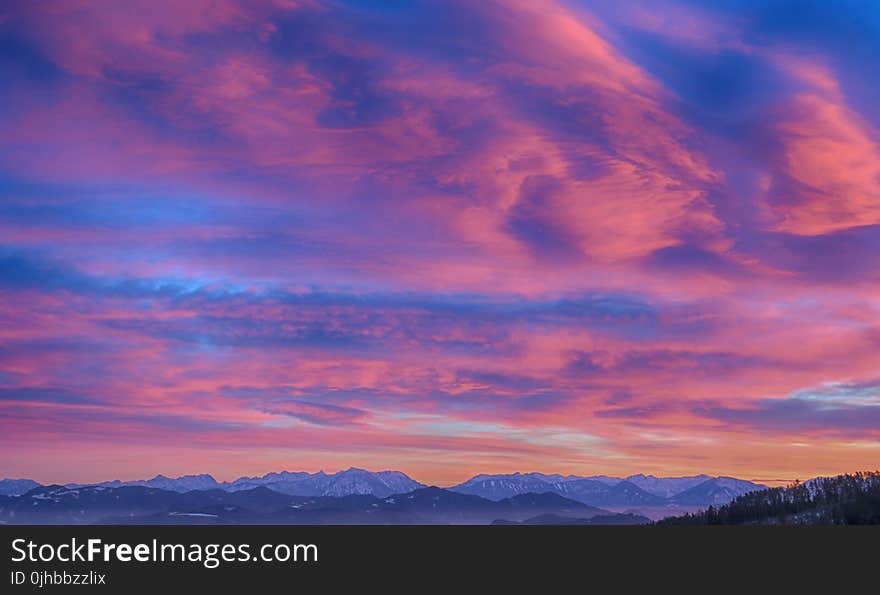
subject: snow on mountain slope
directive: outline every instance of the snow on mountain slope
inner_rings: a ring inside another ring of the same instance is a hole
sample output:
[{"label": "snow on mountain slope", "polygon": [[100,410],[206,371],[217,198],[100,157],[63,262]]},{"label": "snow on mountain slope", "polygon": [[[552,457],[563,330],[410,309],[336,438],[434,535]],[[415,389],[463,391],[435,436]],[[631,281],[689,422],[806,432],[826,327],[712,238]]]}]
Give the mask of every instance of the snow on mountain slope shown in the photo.
[{"label": "snow on mountain slope", "polygon": [[[128,481],[113,480],[92,484],[68,484],[67,488],[75,488],[90,485],[113,488],[128,486],[149,487],[183,493],[195,490],[221,489],[228,492],[251,490],[258,487],[266,487],[281,493],[298,496],[345,496],[355,494],[367,494],[383,497],[393,494],[410,492],[425,486],[399,471],[372,472],[361,469],[351,468],[334,474],[283,471],[268,473],[261,477],[242,477],[231,482],[217,482],[210,474],[190,475],[174,478],[158,475],[152,479]],[[39,485],[35,482],[29,487],[21,490],[20,494]]]},{"label": "snow on mountain slope", "polygon": [[66,484],[70,488],[90,486],[97,486],[115,488],[127,486],[144,487],[154,488],[183,493],[195,490],[206,490],[219,488],[220,484],[210,475],[206,474],[181,476],[176,478],[170,478],[160,474],[150,479],[144,480],[123,481],[117,480],[107,481],[94,484]]},{"label": "snow on mountain slope", "polygon": [[652,475],[637,474],[626,477],[626,480],[647,492],[663,498],[669,498],[684,491],[713,478],[703,474],[694,476],[674,477],[656,477]]},{"label": "snow on mountain slope", "polygon": [[520,474],[520,473],[505,475],[480,475],[449,489],[456,492],[477,495],[492,500],[499,500],[520,494],[533,493],[552,492],[583,503],[593,505],[655,505],[662,504],[664,500],[642,490],[633,484],[620,480],[615,482],[601,481],[596,479],[567,476],[550,476],[537,473]]},{"label": "snow on mountain slope", "polygon": [[625,479],[602,476],[583,477],[573,476],[547,475],[539,473],[514,473],[497,475],[481,474],[448,489],[461,493],[476,495],[492,500],[501,500],[518,494],[552,492],[593,506],[630,507],[658,507],[670,504],[705,505],[724,503],[739,495],[763,487],[751,482],[723,477],[715,478],[705,475],[683,477],[661,478],[644,474],[633,475]]},{"label": "snow on mountain slope", "polygon": [[260,486],[286,494],[300,496],[345,496],[355,494],[373,495],[381,498],[397,493],[406,493],[425,486],[399,471],[388,471],[372,472],[355,467],[333,474],[327,474],[322,471],[312,474],[304,472],[292,472],[270,473],[262,477],[242,478],[228,484],[221,484],[221,488],[231,491],[245,490]]},{"label": "snow on mountain slope", "polygon": [[389,470],[374,473],[390,489],[392,494],[397,493],[407,493],[425,486],[421,483],[414,480],[402,472]]},{"label": "snow on mountain slope", "polygon": [[717,477],[708,480],[678,494],[670,500],[676,504],[691,505],[715,505],[726,504],[738,496],[749,492],[764,489],[768,487],[761,484],[729,477]]},{"label": "snow on mountain slope", "polygon": [[479,475],[461,484],[449,488],[450,491],[466,494],[476,495],[495,501],[526,493],[539,493],[551,491],[556,492],[552,483],[546,481],[541,474],[524,474],[517,473],[508,475]]},{"label": "snow on mountain slope", "polygon": [[0,495],[7,496],[18,496],[42,485],[35,481],[30,479],[0,479]]},{"label": "snow on mountain slope", "polygon": [[[520,494],[539,494],[551,492],[589,505],[611,507],[654,507],[670,505],[704,506],[722,504],[744,493],[765,487],[755,483],[728,477],[712,477],[705,475],[667,478],[641,474],[632,475],[624,479],[601,475],[588,477],[532,472],[507,474],[481,474],[448,489],[456,493],[480,496],[497,502]],[[401,472],[390,470],[373,472],[357,468],[350,468],[331,474],[320,471],[316,473],[283,471],[268,473],[259,477],[242,477],[230,482],[218,483],[210,474],[190,475],[174,478],[158,475],[152,479],[131,481],[108,481],[93,485],[108,487],[137,486],[162,489],[182,493],[197,490],[221,489],[230,493],[264,487],[286,495],[311,497],[326,496],[372,495],[381,498],[396,494],[408,493],[425,486]],[[17,483],[31,480],[0,480],[0,496],[7,489],[11,495],[22,493],[40,484]],[[68,484],[71,489],[83,484]]]},{"label": "snow on mountain slope", "polygon": [[584,477],[570,476],[570,479],[587,479],[600,482],[607,485],[612,486],[618,484],[624,480],[620,478],[601,475],[591,476]]},{"label": "snow on mountain slope", "polygon": [[284,471],[268,473],[262,476],[246,477],[239,478],[232,482],[225,482],[219,486],[226,491],[236,491],[249,490],[258,487],[264,487],[274,483],[287,482],[296,482],[311,477],[312,474],[305,472],[293,472]]}]

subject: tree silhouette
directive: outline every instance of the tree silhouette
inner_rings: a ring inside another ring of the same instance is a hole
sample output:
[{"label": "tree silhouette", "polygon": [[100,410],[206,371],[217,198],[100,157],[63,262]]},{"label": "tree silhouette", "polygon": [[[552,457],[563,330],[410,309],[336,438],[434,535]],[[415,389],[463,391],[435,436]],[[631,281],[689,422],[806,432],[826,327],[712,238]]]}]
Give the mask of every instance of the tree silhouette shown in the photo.
[{"label": "tree silhouette", "polygon": [[711,506],[704,512],[663,519],[659,524],[697,524],[720,525],[755,524],[836,524],[847,525],[880,524],[880,471],[840,475],[835,477],[817,478],[803,483],[797,480],[785,487],[768,489],[747,493],[718,508]]}]

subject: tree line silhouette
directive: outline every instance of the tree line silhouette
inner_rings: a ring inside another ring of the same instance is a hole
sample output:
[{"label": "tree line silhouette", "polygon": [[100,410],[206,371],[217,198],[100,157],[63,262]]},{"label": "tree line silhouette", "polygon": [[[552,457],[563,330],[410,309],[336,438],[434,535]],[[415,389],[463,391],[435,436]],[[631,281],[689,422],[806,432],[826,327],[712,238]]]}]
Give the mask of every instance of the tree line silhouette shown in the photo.
[{"label": "tree line silhouette", "polygon": [[785,487],[773,488],[747,493],[736,498],[728,504],[718,507],[710,506],[706,511],[660,520],[658,524],[728,525],[753,524],[819,524],[852,525],[880,524],[880,472],[860,472],[830,477],[817,478],[803,483],[797,481]]}]

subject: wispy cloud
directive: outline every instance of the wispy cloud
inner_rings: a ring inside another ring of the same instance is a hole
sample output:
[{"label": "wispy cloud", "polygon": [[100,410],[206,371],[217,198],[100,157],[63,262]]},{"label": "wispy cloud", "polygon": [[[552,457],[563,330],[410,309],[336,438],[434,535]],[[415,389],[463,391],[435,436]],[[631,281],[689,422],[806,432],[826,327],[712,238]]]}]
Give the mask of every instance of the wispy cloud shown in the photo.
[{"label": "wispy cloud", "polygon": [[877,452],[845,446],[875,439],[880,251],[880,91],[864,73],[880,51],[877,5],[861,0],[791,9],[787,0],[752,3],[557,1],[362,3],[200,1],[162,2],[11,3],[0,20],[0,132],[0,463],[12,474],[62,481],[73,467],[128,471],[150,449],[173,449],[180,471],[255,473],[254,461],[278,462],[306,452],[317,468],[380,461],[428,479],[449,478],[463,468],[515,470],[525,456],[533,467],[564,472],[715,472],[797,477],[871,464]]}]

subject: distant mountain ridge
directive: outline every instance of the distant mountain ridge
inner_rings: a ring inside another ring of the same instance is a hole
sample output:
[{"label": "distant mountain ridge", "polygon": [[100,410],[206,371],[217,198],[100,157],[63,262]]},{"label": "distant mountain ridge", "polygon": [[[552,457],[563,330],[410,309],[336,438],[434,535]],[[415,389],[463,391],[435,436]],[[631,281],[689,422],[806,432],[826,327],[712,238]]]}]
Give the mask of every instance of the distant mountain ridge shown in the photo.
[{"label": "distant mountain ridge", "polygon": [[[767,487],[760,484],[728,477],[713,477],[706,475],[664,478],[641,474],[626,477],[561,475],[533,472],[506,474],[479,474],[462,483],[448,488],[452,492],[478,496],[489,500],[498,501],[524,494],[552,493],[590,506],[629,509],[676,507],[690,508],[724,504],[740,495]],[[158,475],[150,479],[127,481],[114,480],[91,484],[69,484],[65,487],[75,489],[91,485],[108,488],[143,487],[182,493],[198,490],[245,491],[260,487],[291,496],[316,497],[341,497],[355,495],[370,495],[380,498],[410,492],[427,486],[398,471],[387,470],[375,472],[353,467],[336,473],[280,471],[252,477],[241,477],[233,481],[219,482],[209,474],[187,475],[174,478]],[[41,485],[31,479],[0,480],[0,495],[16,496]]]},{"label": "distant mountain ridge", "polygon": [[[354,468],[336,473],[277,472],[258,477],[245,477],[229,482],[218,482],[210,475],[191,475],[174,478],[162,476],[130,482],[112,481],[89,485],[43,486],[30,479],[0,479],[0,524],[522,524],[620,525],[649,523],[651,518],[670,524],[880,524],[880,471],[817,478],[783,488],[766,488],[755,483],[728,477],[695,476],[671,478],[637,475],[626,478],[565,476],[536,473],[497,475],[482,474],[451,488],[426,487],[397,471],[372,472]],[[312,492],[308,495],[288,494],[284,490]],[[482,491],[492,498],[471,493]]]},{"label": "distant mountain ridge", "polygon": [[39,482],[29,479],[0,479],[0,495],[5,496],[16,496],[27,492],[36,487],[40,486]]},{"label": "distant mountain ridge", "polygon": [[69,488],[78,488],[90,486],[96,486],[109,488],[130,487],[147,487],[183,493],[194,490],[206,490],[219,488],[220,484],[210,475],[206,474],[181,476],[176,478],[170,478],[160,474],[151,479],[127,481],[115,480],[107,481],[94,484],[80,484],[72,483],[65,486]]},{"label": "distant mountain ridge", "polygon": [[491,499],[502,499],[518,494],[531,492],[550,491],[586,504],[597,506],[620,506],[644,507],[716,505],[725,503],[745,493],[767,488],[761,484],[729,477],[713,477],[706,475],[664,478],[640,474],[622,478],[603,476],[580,477],[576,476],[545,475],[540,473],[516,473],[493,475],[482,474],[448,489]]},{"label": "distant mountain ridge", "polygon": [[625,479],[645,491],[660,497],[666,498],[670,498],[679,494],[687,490],[714,478],[708,475],[702,474],[693,476],[673,477],[660,478],[652,475],[636,474]]},{"label": "distant mountain ridge", "polygon": [[333,474],[283,471],[270,473],[256,477],[242,477],[230,482],[217,482],[212,476],[207,474],[182,476],[177,478],[169,478],[163,475],[158,475],[152,479],[128,481],[113,480],[94,484],[66,484],[70,488],[77,488],[89,485],[114,488],[123,487],[147,487],[183,493],[195,490],[205,490],[218,489],[226,491],[241,491],[261,487],[266,487],[283,494],[301,496],[344,496],[356,494],[384,497],[396,493],[408,492],[425,486],[399,471],[385,471],[373,472],[356,468],[350,468]]},{"label": "distant mountain ridge", "polygon": [[270,473],[260,477],[244,477],[231,482],[219,484],[218,488],[230,491],[237,491],[259,486],[267,487],[276,491],[290,495],[307,496],[343,496],[355,494],[372,495],[382,498],[392,494],[409,492],[426,486],[399,471],[386,471],[372,472],[355,467],[333,474],[326,474],[322,471],[313,474],[303,473]]}]

